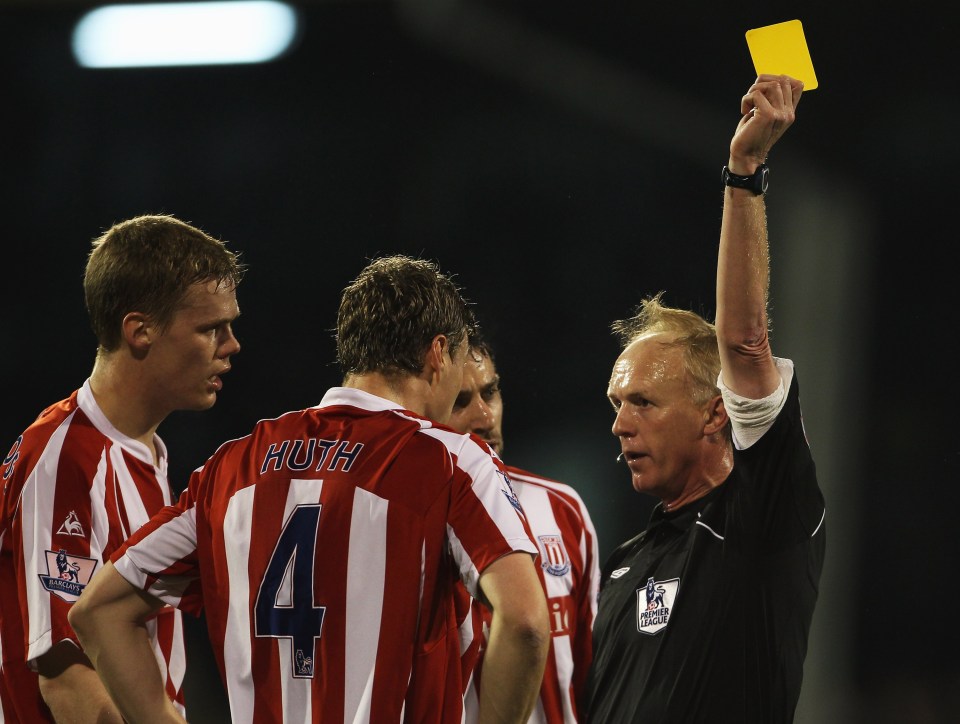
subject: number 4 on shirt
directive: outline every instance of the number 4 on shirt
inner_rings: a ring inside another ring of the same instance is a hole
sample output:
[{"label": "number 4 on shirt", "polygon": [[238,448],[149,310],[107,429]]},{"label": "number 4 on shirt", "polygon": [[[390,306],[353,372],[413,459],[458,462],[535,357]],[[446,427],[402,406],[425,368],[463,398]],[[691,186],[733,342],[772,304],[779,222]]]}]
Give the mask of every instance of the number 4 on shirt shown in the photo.
[{"label": "number 4 on shirt", "polygon": [[321,505],[297,505],[282,531],[273,554],[259,587],[255,609],[255,636],[291,639],[292,669],[295,678],[314,678],[315,642],[320,636],[326,607],[315,605],[313,592],[314,586],[314,562],[317,530]]}]

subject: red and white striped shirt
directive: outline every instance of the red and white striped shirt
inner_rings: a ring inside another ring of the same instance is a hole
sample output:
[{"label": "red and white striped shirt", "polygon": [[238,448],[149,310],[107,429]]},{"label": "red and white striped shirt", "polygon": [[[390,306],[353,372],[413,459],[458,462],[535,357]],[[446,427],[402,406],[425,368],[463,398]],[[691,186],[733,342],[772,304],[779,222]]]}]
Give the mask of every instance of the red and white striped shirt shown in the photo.
[{"label": "red and white striped shirt", "polygon": [[[125,539],[173,499],[166,477],[166,449],[159,437],[154,438],[160,463],[155,467],[150,449],[116,430],[97,406],[88,381],[67,399],[48,407],[16,441],[0,467],[3,488],[0,517],[0,722],[35,722],[52,720],[40,694],[34,660],[62,640],[78,641],[66,618],[69,608],[109,556],[116,551]],[[147,625],[157,657],[165,672],[167,693],[183,712],[182,684],[185,672],[185,656],[181,613],[167,607]]]},{"label": "red and white striped shirt", "polygon": [[[552,633],[550,649],[539,699],[528,722],[539,724],[568,724],[578,721],[578,703],[592,658],[592,628],[596,611],[599,580],[598,543],[593,523],[580,495],[568,485],[507,466],[507,471],[539,548],[540,556],[539,574],[545,590]],[[483,632],[489,626],[490,614],[486,607],[473,600],[469,619],[463,620],[463,599],[457,603],[461,613],[461,644],[465,669],[474,669],[465,693],[466,720],[475,722],[482,669]]]},{"label": "red and white striped shirt", "polygon": [[536,552],[507,476],[483,444],[359,390],[333,387],[318,406],[258,423],[249,436],[225,444],[194,474],[178,505],[166,509],[134,536],[114,563],[125,578],[171,604],[196,613],[204,607],[214,652],[228,689],[232,722],[460,722],[463,708],[459,642],[454,607],[454,587],[459,578],[475,595],[480,572],[501,556],[517,551]]}]

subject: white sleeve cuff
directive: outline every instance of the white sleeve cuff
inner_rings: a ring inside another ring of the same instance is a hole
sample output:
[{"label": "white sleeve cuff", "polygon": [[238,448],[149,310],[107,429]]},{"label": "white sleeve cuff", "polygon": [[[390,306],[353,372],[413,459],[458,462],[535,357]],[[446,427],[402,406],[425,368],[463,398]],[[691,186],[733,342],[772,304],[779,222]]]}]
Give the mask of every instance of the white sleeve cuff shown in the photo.
[{"label": "white sleeve cuff", "polygon": [[748,449],[769,430],[784,405],[794,372],[794,365],[790,359],[774,358],[782,382],[775,391],[764,398],[755,400],[738,395],[725,386],[722,380],[722,374],[718,377],[717,384],[721,392],[727,413],[731,421],[733,443],[738,450]]}]

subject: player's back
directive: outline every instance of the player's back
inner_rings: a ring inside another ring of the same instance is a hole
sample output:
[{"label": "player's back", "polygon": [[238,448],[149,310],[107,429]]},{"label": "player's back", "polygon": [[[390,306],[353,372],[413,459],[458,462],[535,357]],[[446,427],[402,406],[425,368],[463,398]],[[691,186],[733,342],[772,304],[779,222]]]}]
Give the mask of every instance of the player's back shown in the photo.
[{"label": "player's back", "polygon": [[234,721],[400,721],[459,721],[461,712],[459,646],[452,595],[458,569],[474,584],[478,572],[512,548],[506,541],[523,532],[505,483],[493,459],[470,438],[398,409],[370,409],[372,397],[356,391],[340,390],[348,405],[325,396],[324,405],[259,423],[248,437],[224,445],[192,479],[187,495],[196,518],[203,596],[215,649],[220,648]]}]

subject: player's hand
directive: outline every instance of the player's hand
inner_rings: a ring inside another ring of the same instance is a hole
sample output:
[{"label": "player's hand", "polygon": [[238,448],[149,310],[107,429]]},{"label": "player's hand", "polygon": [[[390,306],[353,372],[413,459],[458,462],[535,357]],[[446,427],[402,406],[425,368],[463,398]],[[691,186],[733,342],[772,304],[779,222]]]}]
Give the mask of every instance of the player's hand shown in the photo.
[{"label": "player's hand", "polygon": [[731,142],[729,167],[731,172],[743,175],[752,175],[758,165],[765,162],[771,148],[795,120],[796,108],[803,91],[803,82],[784,75],[760,75],[741,100],[741,119]]}]

